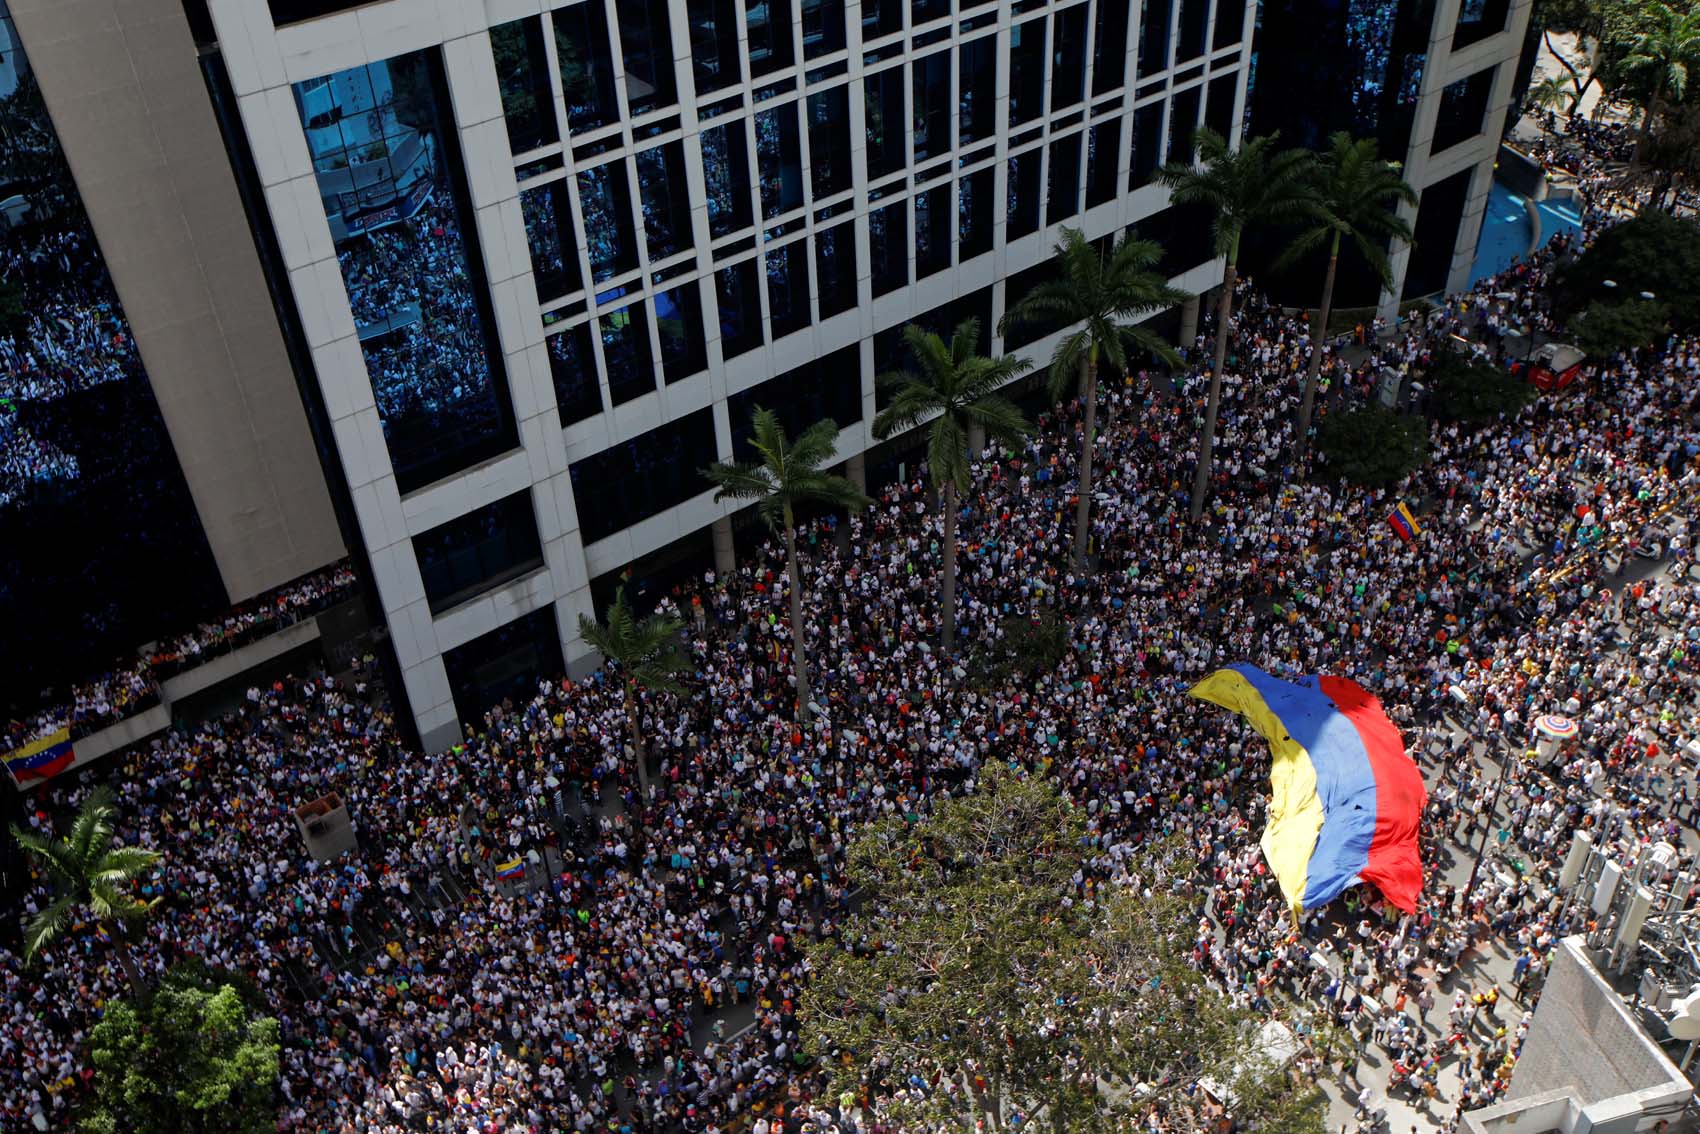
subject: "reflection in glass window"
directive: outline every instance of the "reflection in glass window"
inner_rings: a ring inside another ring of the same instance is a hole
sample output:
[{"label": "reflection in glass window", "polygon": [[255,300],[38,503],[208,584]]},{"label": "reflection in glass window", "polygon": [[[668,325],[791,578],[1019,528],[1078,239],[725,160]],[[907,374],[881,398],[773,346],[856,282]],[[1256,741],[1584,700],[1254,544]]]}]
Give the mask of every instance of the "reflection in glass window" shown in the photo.
[{"label": "reflection in glass window", "polygon": [[559,140],[550,85],[540,17],[530,17],[490,28],[490,36],[511,150],[519,153]]},{"label": "reflection in glass window", "polygon": [[644,227],[650,259],[657,262],[690,248],[692,239],[689,202],[682,143],[674,142],[639,153],[636,160]]},{"label": "reflection in glass window", "polygon": [[1509,0],[1464,0],[1459,9],[1452,47],[1453,52],[1487,38],[1504,30],[1511,7]]},{"label": "reflection in glass window", "polygon": [[715,274],[716,292],[723,356],[729,359],[763,345],[763,325],[757,281],[757,266],[754,258],[721,269]]},{"label": "reflection in glass window", "polygon": [[677,99],[667,0],[622,0],[616,6],[629,111],[634,115],[674,104]]},{"label": "reflection in glass window", "polygon": [[436,56],[416,52],[295,85],[295,97],[384,432],[403,492],[504,449],[514,436],[498,363],[490,344],[480,263],[461,207],[465,200],[452,145],[457,138]]},{"label": "reflection in glass window", "polygon": [[715,237],[725,236],[751,226],[753,222],[750,195],[751,184],[744,122],[738,121],[702,130],[701,140],[705,187],[711,234]]},{"label": "reflection in glass window", "polygon": [[808,97],[810,168],[813,197],[818,201],[847,190],[851,183],[851,168],[849,134],[848,86],[840,86],[829,90],[817,92]]},{"label": "reflection in glass window", "polygon": [[707,363],[699,283],[691,281],[670,290],[657,293],[654,299],[657,330],[660,343],[665,382],[676,382],[706,369]]},{"label": "reflection in glass window", "polygon": [[546,302],[582,288],[577,247],[574,236],[567,181],[561,180],[544,186],[522,190],[520,194],[522,213],[540,301]]},{"label": "reflection in glass window", "polygon": [[568,330],[550,337],[546,341],[549,357],[552,382],[563,427],[602,412],[603,407],[591,338],[591,324],[584,322]]},{"label": "reflection in glass window", "polygon": [[598,320],[611,400],[614,405],[620,405],[655,390],[654,370],[646,319],[642,303],[634,303],[600,316]]},{"label": "reflection in glass window", "polygon": [[1141,0],[1141,16],[1138,28],[1138,64],[1137,73],[1141,80],[1168,68],[1168,56],[1172,0]]},{"label": "reflection in glass window", "polygon": [[521,491],[423,532],[412,540],[430,611],[437,614],[540,567],[543,563],[542,549],[529,491]]},{"label": "reflection in glass window", "polygon": [[1490,66],[1444,88],[1430,149],[1432,155],[1481,135],[1485,126],[1488,103],[1496,68]]},{"label": "reflection in glass window", "polygon": [[1012,240],[1036,231],[1039,226],[1040,210],[1040,181],[1042,150],[1036,148],[1010,158],[1008,164],[1007,222],[1006,239]]},{"label": "reflection in glass window", "polygon": [[915,160],[919,162],[933,156],[949,152],[953,143],[950,136],[951,108],[951,54],[947,49],[914,61],[913,67],[913,119]]},{"label": "reflection in glass window", "polygon": [[1010,32],[1009,65],[1009,122],[1011,127],[1038,118],[1043,108],[1046,26],[1046,20],[1042,17],[1013,26]]},{"label": "reflection in glass window", "polygon": [[864,41],[895,33],[902,29],[904,0],[865,0],[861,6],[863,37]]},{"label": "reflection in glass window", "polygon": [[755,117],[755,125],[763,219],[769,221],[804,204],[801,155],[797,118],[797,104],[793,102],[758,113]]},{"label": "reflection in glass window", "polygon": [[1202,86],[1196,86],[1173,95],[1170,111],[1170,129],[1167,154],[1168,160],[1192,163],[1194,156],[1193,142],[1201,106]]},{"label": "reflection in glass window", "polygon": [[1210,6],[1210,0],[1181,0],[1179,36],[1177,42],[1175,62],[1177,66],[1198,57],[1204,53]]},{"label": "reflection in glass window", "polygon": [[843,0],[802,0],[801,9],[804,54],[806,59],[814,59],[842,49],[845,45],[845,21]]},{"label": "reflection in glass window", "polygon": [[765,251],[768,302],[774,339],[809,326],[810,321],[809,299],[810,293],[807,270],[808,242],[804,239],[777,248],[769,246]]},{"label": "reflection in glass window", "polygon": [[790,0],[745,0],[746,19],[751,76],[761,76],[791,65],[793,61],[790,14]]},{"label": "reflection in glass window", "polygon": [[908,242],[907,201],[902,201],[884,208],[874,210],[869,213],[870,250],[873,293],[876,297],[905,286],[908,282]]},{"label": "reflection in glass window", "polygon": [[1131,0],[1095,0],[1094,8],[1093,89],[1094,95],[1107,93],[1123,85],[1126,60],[1128,21]]},{"label": "reflection in glass window", "polygon": [[993,243],[994,169],[987,168],[959,178],[959,263],[990,251]]},{"label": "reflection in glass window", "polygon": [[1115,197],[1120,148],[1121,118],[1113,118],[1089,129],[1088,134],[1087,180],[1086,203],[1089,208],[1106,203]]},{"label": "reflection in glass window", "polygon": [[[1215,29],[1213,39],[1213,50],[1219,50],[1240,42],[1242,38],[1245,19],[1246,0],[1217,0]],[[1459,46],[1455,41],[1454,50]]]},{"label": "reflection in glass window", "polygon": [[951,185],[947,183],[917,195],[915,199],[915,240],[916,278],[920,279],[950,266],[952,231]]},{"label": "reflection in glass window", "polygon": [[961,79],[959,120],[958,125],[962,145],[966,146],[974,142],[992,137],[996,130],[996,36],[991,35],[960,45],[959,68]]},{"label": "reflection in glass window", "polygon": [[589,544],[713,489],[702,475],[702,471],[717,460],[712,413],[707,407],[570,465],[569,469],[583,538]]},{"label": "reflection in glass window", "polygon": [[864,109],[867,146],[868,175],[871,181],[903,169],[906,164],[906,121],[904,113],[904,69],[899,66],[868,76],[864,81]]},{"label": "reflection in glass window", "polygon": [[1085,78],[1085,52],[1087,5],[1079,4],[1055,15],[1051,99],[1051,110],[1054,114],[1060,109],[1077,104],[1083,99]]},{"label": "reflection in glass window", "polygon": [[623,161],[616,161],[578,173],[578,189],[587,249],[594,283],[602,283],[637,266],[637,253],[632,224],[630,195]]},{"label": "reflection in glass window", "polygon": [[1081,134],[1076,133],[1052,142],[1049,154],[1046,223],[1054,224],[1074,216],[1080,211],[1080,182]]},{"label": "reflection in glass window", "polygon": [[592,0],[553,12],[557,55],[569,130],[580,134],[618,121],[618,109],[604,7],[598,0]]},{"label": "reflection in glass window", "polygon": [[1129,189],[1133,190],[1150,183],[1161,161],[1163,104],[1159,102],[1137,109],[1134,116],[1133,153],[1129,179]]},{"label": "reflection in glass window", "polygon": [[686,5],[691,44],[694,81],[699,94],[715,91],[737,83],[740,78],[736,0],[687,0]]},{"label": "reflection in glass window", "polygon": [[1238,81],[1238,75],[1228,73],[1209,80],[1205,103],[1205,124],[1223,137],[1229,137],[1231,132]]},{"label": "reflection in glass window", "polygon": [[917,26],[930,21],[948,16],[951,10],[950,0],[911,0],[911,24]]},{"label": "reflection in glass window", "polygon": [[853,222],[847,222],[816,234],[816,271],[820,313],[822,319],[855,307],[857,300],[856,243]]}]

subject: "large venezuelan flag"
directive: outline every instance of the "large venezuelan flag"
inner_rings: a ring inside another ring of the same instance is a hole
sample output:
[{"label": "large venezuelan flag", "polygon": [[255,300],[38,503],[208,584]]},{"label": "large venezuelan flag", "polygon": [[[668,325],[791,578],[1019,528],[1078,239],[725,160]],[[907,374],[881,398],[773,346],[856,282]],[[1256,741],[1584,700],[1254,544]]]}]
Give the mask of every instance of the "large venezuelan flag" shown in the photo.
[{"label": "large venezuelan flag", "polygon": [[1290,904],[1299,909],[1320,908],[1358,880],[1373,883],[1395,907],[1413,913],[1423,885],[1417,833],[1427,795],[1420,771],[1405,751],[1401,737],[1375,697],[1350,680],[1338,677],[1303,677],[1297,684],[1276,679],[1254,666],[1237,664],[1211,674],[1192,688],[1190,694],[1243,715],[1270,744],[1273,756],[1269,820],[1260,845]]},{"label": "large venezuelan flag", "polygon": [[18,782],[33,778],[51,778],[66,769],[74,760],[73,744],[67,727],[30,742],[4,758],[5,767]]}]

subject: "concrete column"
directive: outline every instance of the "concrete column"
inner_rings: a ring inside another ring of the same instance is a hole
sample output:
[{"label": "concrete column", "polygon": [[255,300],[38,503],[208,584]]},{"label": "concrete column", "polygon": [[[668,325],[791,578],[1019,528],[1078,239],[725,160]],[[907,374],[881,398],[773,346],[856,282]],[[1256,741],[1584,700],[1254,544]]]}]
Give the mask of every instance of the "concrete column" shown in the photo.
[{"label": "concrete column", "polygon": [[971,458],[978,459],[982,454],[986,445],[986,435],[984,426],[977,422],[969,422],[968,445]]},{"label": "concrete column", "polygon": [[1181,306],[1181,318],[1177,347],[1183,350],[1190,350],[1197,336],[1201,302],[1200,297],[1195,295],[1185,300]]},{"label": "concrete column", "polygon": [[715,568],[717,575],[727,576],[736,573],[736,560],[735,545],[731,519],[727,517],[723,517],[711,523],[711,530]]},{"label": "concrete column", "polygon": [[846,459],[844,467],[844,475],[863,493],[867,493],[867,481],[865,453],[857,452]]}]

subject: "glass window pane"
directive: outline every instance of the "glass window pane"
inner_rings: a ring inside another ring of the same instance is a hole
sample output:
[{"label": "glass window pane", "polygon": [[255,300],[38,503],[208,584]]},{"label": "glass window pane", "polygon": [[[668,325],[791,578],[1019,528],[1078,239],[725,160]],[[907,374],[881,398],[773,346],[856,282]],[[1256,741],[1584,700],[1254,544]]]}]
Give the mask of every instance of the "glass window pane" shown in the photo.
[{"label": "glass window pane", "polygon": [[637,253],[631,214],[631,204],[624,162],[616,161],[578,173],[578,189],[593,282],[602,283],[637,266]]},{"label": "glass window pane", "polygon": [[699,283],[691,281],[673,289],[658,293],[654,300],[657,328],[666,383],[676,382],[706,369],[707,363]]},{"label": "glass window pane", "polygon": [[951,206],[951,185],[947,183],[919,194],[915,200],[915,233],[916,277],[922,278],[948,267],[951,261],[952,213]]},{"label": "glass window pane", "polygon": [[814,59],[842,49],[845,45],[845,21],[843,0],[803,0],[800,8],[805,59]]},{"label": "glass window pane", "polygon": [[854,307],[857,301],[856,245],[853,222],[847,222],[816,234],[816,268],[820,312],[822,319]]},{"label": "glass window pane", "polygon": [[1046,19],[1042,17],[1013,26],[1010,33],[1009,66],[1010,73],[1009,120],[1011,127],[1038,118],[1043,108],[1044,73],[1046,58]]},{"label": "glass window pane", "polygon": [[1216,77],[1210,80],[1206,97],[1205,124],[1224,137],[1229,137],[1232,128],[1234,104],[1237,92],[1238,76],[1231,73]]},{"label": "glass window pane", "polygon": [[903,0],[864,0],[861,9],[861,14],[864,41],[899,32],[903,25]]},{"label": "glass window pane", "polygon": [[613,405],[620,405],[655,390],[655,379],[646,318],[642,304],[634,303],[601,316],[598,321],[601,335],[610,396]]},{"label": "glass window pane", "polygon": [[1210,0],[1181,0],[1180,26],[1176,54],[1176,65],[1198,57],[1204,53],[1210,5]]},{"label": "glass window pane", "polygon": [[558,132],[548,78],[541,19],[532,17],[492,27],[490,36],[511,149],[517,154],[558,140]]},{"label": "glass window pane", "polygon": [[1080,181],[1081,135],[1076,133],[1055,141],[1051,144],[1048,165],[1047,224],[1054,224],[1074,216],[1080,211]]},{"label": "glass window pane", "polygon": [[1112,119],[1091,128],[1088,133],[1088,176],[1086,204],[1090,207],[1106,203],[1115,197],[1118,182],[1117,171],[1120,155],[1121,119]]},{"label": "glass window pane", "polygon": [[908,267],[907,202],[903,201],[869,213],[870,250],[873,292],[876,297],[905,286],[908,282]]},{"label": "glass window pane", "polygon": [[543,562],[541,543],[529,491],[521,491],[423,532],[412,540],[429,607],[436,614],[540,567]]},{"label": "glass window pane", "polygon": [[753,434],[752,415],[757,407],[772,411],[792,438],[821,420],[830,420],[844,430],[863,420],[859,346],[851,345],[728,397],[728,408],[734,457],[744,462],[756,458],[750,440]]},{"label": "glass window pane", "polygon": [[959,179],[959,262],[965,262],[973,257],[990,252],[993,242],[994,169],[983,169]]},{"label": "glass window pane", "polygon": [[902,67],[895,67],[868,77],[864,80],[865,122],[869,179],[874,180],[905,168],[907,126],[904,111],[904,76]]},{"label": "glass window pane", "polygon": [[1170,114],[1169,144],[1167,152],[1167,160],[1191,163],[1194,155],[1193,140],[1196,131],[1201,100],[1202,87],[1194,87],[1174,95],[1171,105]]},{"label": "glass window pane", "polygon": [[951,10],[950,5],[950,0],[911,0],[911,24],[917,26],[930,21],[948,16]]},{"label": "glass window pane", "polygon": [[557,55],[569,130],[582,133],[618,121],[618,109],[605,15],[602,3],[593,1],[557,10],[553,15]]},{"label": "glass window pane", "polygon": [[748,32],[750,66],[752,76],[764,75],[791,65],[793,61],[790,0],[745,0],[746,20]]},{"label": "glass window pane", "polygon": [[[1246,0],[1217,0],[1216,19],[1213,41],[1213,50],[1222,49],[1240,42],[1243,36],[1245,18]],[[1457,50],[1460,45],[1455,39],[1453,49]]]},{"label": "glass window pane", "polygon": [[1062,108],[1078,104],[1084,97],[1087,5],[1081,4],[1056,14],[1051,81],[1051,109],[1053,113]]},{"label": "glass window pane", "polygon": [[1163,103],[1155,103],[1136,110],[1134,116],[1133,155],[1129,179],[1129,189],[1133,190],[1150,183],[1156,170],[1161,163],[1162,124]]},{"label": "glass window pane", "polygon": [[961,79],[959,126],[962,145],[966,146],[973,142],[992,137],[996,130],[996,36],[987,36],[960,46],[959,68]]},{"label": "glass window pane", "polygon": [[295,85],[295,91],[326,215],[398,482],[404,492],[494,454],[512,443],[513,429],[499,362],[489,334],[488,294],[467,216],[454,125],[438,58],[426,52],[416,52]]},{"label": "glass window pane", "polygon": [[950,132],[951,116],[951,59],[949,50],[944,50],[918,60],[913,64],[913,120],[915,161],[919,161],[949,152],[952,147]]},{"label": "glass window pane", "polygon": [[752,259],[722,269],[716,273],[716,292],[723,356],[728,359],[763,345],[763,326],[757,282],[756,260]]},{"label": "glass window pane", "polygon": [[711,234],[719,238],[749,227],[753,224],[750,194],[751,185],[744,123],[740,121],[703,130],[701,137],[704,177]]},{"label": "glass window pane", "polygon": [[696,88],[699,93],[711,92],[740,82],[737,11],[734,0],[686,0],[687,17],[689,22],[693,72]]},{"label": "glass window pane", "polygon": [[1008,168],[1007,239],[1012,240],[1036,231],[1039,226],[1040,208],[1040,179],[1042,150],[1036,148],[1009,159]]},{"label": "glass window pane", "polygon": [[682,143],[674,142],[639,153],[636,159],[644,226],[650,259],[658,261],[687,250],[692,244],[690,211]]},{"label": "glass window pane", "polygon": [[539,300],[544,303],[582,288],[577,247],[574,235],[567,182],[563,180],[547,185],[520,191],[520,199]]},{"label": "glass window pane", "polygon": [[592,543],[712,489],[700,471],[717,460],[712,411],[703,409],[570,465],[569,469],[584,541]]},{"label": "glass window pane", "polygon": [[1168,56],[1172,0],[1141,0],[1141,15],[1138,31],[1138,74],[1141,80],[1168,68]]},{"label": "glass window pane", "polygon": [[808,100],[810,167],[813,197],[818,201],[849,189],[851,182],[851,168],[849,138],[848,85],[811,94]]},{"label": "glass window pane", "polygon": [[801,155],[797,119],[797,103],[790,103],[756,114],[755,123],[763,219],[769,221],[804,204]]},{"label": "glass window pane", "polygon": [[676,89],[667,0],[621,0],[616,9],[619,26],[628,105],[634,115],[676,103]]},{"label": "glass window pane", "polygon": [[806,239],[777,248],[770,247],[765,250],[768,301],[774,340],[808,326],[810,322],[809,298],[810,292],[807,273],[808,243]]},{"label": "glass window pane", "polygon": [[552,381],[556,397],[561,424],[566,426],[602,412],[603,407],[591,339],[591,324],[586,322],[547,339]]},{"label": "glass window pane", "polygon": [[1095,95],[1107,93],[1123,85],[1126,61],[1128,20],[1131,0],[1095,0],[1095,18],[1093,60],[1093,91]]}]

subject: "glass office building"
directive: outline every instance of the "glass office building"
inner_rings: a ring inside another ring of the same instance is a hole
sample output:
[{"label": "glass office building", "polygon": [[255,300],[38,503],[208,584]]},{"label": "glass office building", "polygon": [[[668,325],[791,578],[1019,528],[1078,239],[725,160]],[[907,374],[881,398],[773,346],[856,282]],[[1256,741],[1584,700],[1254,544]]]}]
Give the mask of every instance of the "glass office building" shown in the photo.
[{"label": "glass office building", "polygon": [[994,329],[1007,305],[1042,276],[1061,225],[1107,238],[1132,228],[1170,244],[1169,271],[1193,291],[1220,279],[1196,224],[1176,224],[1152,175],[1164,160],[1185,156],[1201,123],[1233,135],[1244,117],[1251,9],[1243,0],[865,0],[659,0],[445,4],[430,0],[208,0],[202,50],[216,59],[234,97],[227,138],[272,240],[314,395],[368,553],[413,713],[428,745],[447,744],[535,658],[587,661],[576,623],[619,572],[675,549],[731,548],[731,505],[716,504],[701,469],[740,452],[753,406],[771,407],[794,429],[831,416],[849,476],[864,477],[879,371],[901,363],[898,330],[911,321],[942,330],[969,313],[981,317],[986,349],[1048,354],[1055,329],[1018,329],[1008,343]]}]

